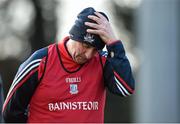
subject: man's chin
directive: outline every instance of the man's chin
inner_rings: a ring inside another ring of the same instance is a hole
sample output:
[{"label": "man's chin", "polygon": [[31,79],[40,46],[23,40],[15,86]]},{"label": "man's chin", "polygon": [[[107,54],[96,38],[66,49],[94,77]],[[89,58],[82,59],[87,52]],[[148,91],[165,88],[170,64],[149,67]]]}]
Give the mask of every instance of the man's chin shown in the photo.
[{"label": "man's chin", "polygon": [[89,60],[85,59],[81,60],[83,59],[78,59],[77,58],[76,63],[81,64],[83,64],[87,62]]},{"label": "man's chin", "polygon": [[87,60],[85,61],[76,61],[77,64],[83,64],[87,62]]}]

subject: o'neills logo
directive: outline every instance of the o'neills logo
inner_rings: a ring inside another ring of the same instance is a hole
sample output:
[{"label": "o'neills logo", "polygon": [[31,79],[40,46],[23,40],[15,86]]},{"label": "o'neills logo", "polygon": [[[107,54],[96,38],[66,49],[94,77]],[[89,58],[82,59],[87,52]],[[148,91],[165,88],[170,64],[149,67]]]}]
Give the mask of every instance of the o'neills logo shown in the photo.
[{"label": "o'neills logo", "polygon": [[69,78],[65,78],[65,82],[69,84],[69,89],[70,91],[69,92],[73,95],[74,94],[78,94],[79,90],[78,92],[78,83],[81,82],[81,77],[67,77]]},{"label": "o'neills logo", "polygon": [[48,106],[49,111],[53,111],[68,110],[86,110],[84,111],[93,110],[98,110],[98,102],[96,101],[91,101],[87,102],[61,102],[57,103],[59,102],[53,103],[49,103]]},{"label": "o'neills logo", "polygon": [[81,82],[81,77],[73,77],[69,78],[69,77],[65,79],[66,83],[74,83]]}]

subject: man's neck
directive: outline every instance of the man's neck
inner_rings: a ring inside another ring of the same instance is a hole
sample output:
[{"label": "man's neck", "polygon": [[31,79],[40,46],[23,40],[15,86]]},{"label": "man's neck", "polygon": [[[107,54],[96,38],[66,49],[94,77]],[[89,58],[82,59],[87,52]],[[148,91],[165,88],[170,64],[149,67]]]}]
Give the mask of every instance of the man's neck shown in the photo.
[{"label": "man's neck", "polygon": [[70,38],[68,41],[64,42],[64,45],[67,52],[72,59],[72,49],[73,47],[71,43],[72,41]]}]

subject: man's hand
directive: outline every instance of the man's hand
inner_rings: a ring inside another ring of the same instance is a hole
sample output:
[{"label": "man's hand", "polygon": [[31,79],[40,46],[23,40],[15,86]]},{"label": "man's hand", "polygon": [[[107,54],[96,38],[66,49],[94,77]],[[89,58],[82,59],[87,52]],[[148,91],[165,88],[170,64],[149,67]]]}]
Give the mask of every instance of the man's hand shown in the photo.
[{"label": "man's hand", "polygon": [[114,34],[109,22],[108,21],[101,13],[97,12],[94,12],[96,13],[94,14],[98,16],[91,15],[88,16],[88,18],[93,20],[97,23],[85,22],[85,26],[86,25],[90,27],[95,29],[87,29],[87,32],[90,33],[99,35],[103,41],[107,44],[110,44],[116,41],[117,40]]}]

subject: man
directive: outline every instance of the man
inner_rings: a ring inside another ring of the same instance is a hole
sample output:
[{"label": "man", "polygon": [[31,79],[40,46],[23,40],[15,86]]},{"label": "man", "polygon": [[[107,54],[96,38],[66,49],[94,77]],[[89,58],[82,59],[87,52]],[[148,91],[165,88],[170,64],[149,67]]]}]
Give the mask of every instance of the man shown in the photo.
[{"label": "man", "polygon": [[[69,32],[70,36],[65,37],[62,41],[57,44],[53,44],[37,51],[27,60],[21,65],[10,88],[3,106],[3,114],[6,122],[104,122],[104,112],[106,93],[106,87],[113,93],[122,96],[128,96],[134,92],[134,81],[129,62],[127,58],[121,41],[116,39],[109,23],[108,18],[104,13],[95,11],[93,8],[89,7],[81,11],[78,15],[77,19]],[[106,44],[108,52],[103,52],[101,51]]]}]

